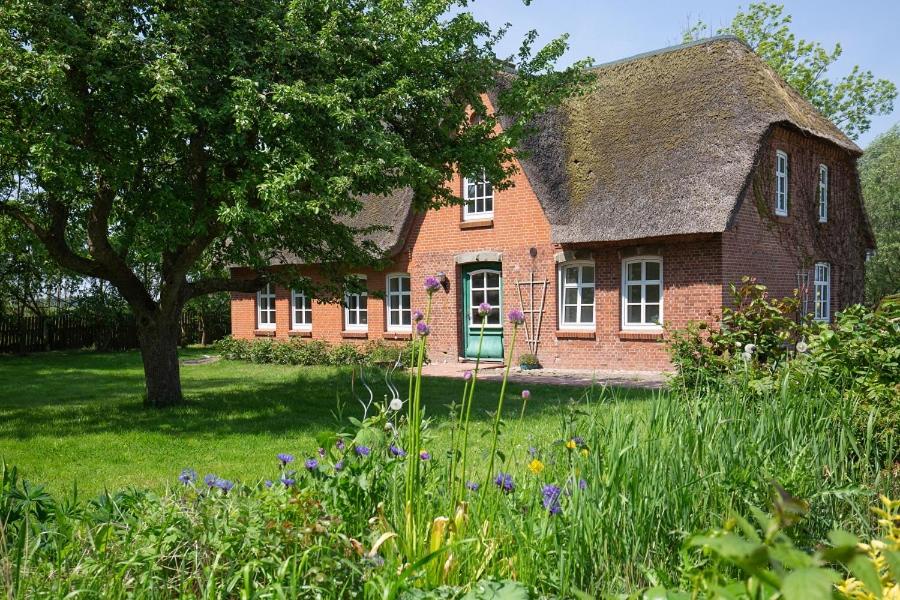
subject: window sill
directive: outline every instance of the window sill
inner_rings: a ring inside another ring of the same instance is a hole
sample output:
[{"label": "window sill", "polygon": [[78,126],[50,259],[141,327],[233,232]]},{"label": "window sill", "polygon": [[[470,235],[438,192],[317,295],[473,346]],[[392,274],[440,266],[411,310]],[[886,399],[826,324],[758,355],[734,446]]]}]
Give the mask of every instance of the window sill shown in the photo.
[{"label": "window sill", "polygon": [[383,339],[390,340],[407,341],[412,339],[412,333],[410,332],[388,331],[383,334]]},{"label": "window sill", "polygon": [[341,332],[341,337],[345,339],[368,339],[368,331],[361,331],[345,330]]},{"label": "window sill", "polygon": [[665,333],[661,330],[637,331],[622,330],[618,334],[619,340],[634,341],[662,341]]},{"label": "window sill", "polygon": [[465,220],[461,221],[459,226],[461,230],[492,228],[493,226],[493,218],[487,218],[481,219]]},{"label": "window sill", "polygon": [[312,337],[312,330],[292,330],[287,333],[291,337],[295,337],[308,338]]},{"label": "window sill", "polygon": [[254,336],[259,337],[276,337],[276,329],[254,329]]},{"label": "window sill", "polygon": [[556,330],[556,339],[583,339],[592,340],[596,339],[596,331],[592,330]]}]

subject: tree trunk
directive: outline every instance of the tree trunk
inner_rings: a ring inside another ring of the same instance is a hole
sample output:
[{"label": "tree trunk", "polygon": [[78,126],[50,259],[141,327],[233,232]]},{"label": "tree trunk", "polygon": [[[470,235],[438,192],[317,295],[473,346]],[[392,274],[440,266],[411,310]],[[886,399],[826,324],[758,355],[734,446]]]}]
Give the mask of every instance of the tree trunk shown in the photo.
[{"label": "tree trunk", "polygon": [[137,316],[138,338],[144,367],[146,390],[145,405],[156,408],[175,405],[183,402],[178,355],[178,343],[180,331],[180,323],[177,317],[158,317],[154,318]]}]

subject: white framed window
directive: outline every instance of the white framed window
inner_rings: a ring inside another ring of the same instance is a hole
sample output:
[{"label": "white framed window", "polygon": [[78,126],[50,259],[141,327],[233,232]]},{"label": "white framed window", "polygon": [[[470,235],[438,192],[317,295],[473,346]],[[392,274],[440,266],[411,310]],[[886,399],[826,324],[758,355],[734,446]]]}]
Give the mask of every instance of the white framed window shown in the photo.
[{"label": "white framed window", "polygon": [[312,329],[312,317],[311,298],[301,291],[292,290],[291,300],[292,320],[292,329],[297,330],[308,331]]},{"label": "white framed window", "polygon": [[[367,293],[366,290],[360,292],[346,293],[344,299],[344,317],[345,330],[352,331],[368,331]],[[366,276],[356,276],[362,286],[366,285]]]},{"label": "white framed window", "polygon": [[788,156],[784,151],[778,150],[776,154],[775,183],[775,214],[781,216],[786,216],[788,213],[788,191],[789,187],[788,170]]},{"label": "white framed window", "polygon": [[661,257],[634,257],[623,262],[622,277],[622,330],[660,330],[663,322],[663,263]]},{"label": "white framed window", "polygon": [[820,262],[814,264],[814,316],[815,320],[819,321],[830,322],[830,299],[831,276],[830,266],[828,263]]},{"label": "white framed window", "polygon": [[276,298],[274,286],[268,283],[263,289],[257,292],[257,329],[276,329]]},{"label": "white framed window", "polygon": [[828,167],[820,163],[819,168],[818,195],[818,219],[821,224],[827,222],[828,216],[828,197],[829,193],[828,184]]},{"label": "white framed window", "polygon": [[559,328],[564,329],[595,329],[595,266],[593,262],[572,262],[560,264],[558,276],[559,286]]},{"label": "white framed window", "polygon": [[387,330],[408,332],[411,328],[411,308],[410,275],[405,273],[388,274],[386,283],[387,313]]},{"label": "white framed window", "polygon": [[501,275],[499,271],[492,269],[483,269],[470,273],[470,300],[469,323],[472,328],[481,326],[482,318],[478,314],[479,305],[486,303],[492,307],[485,323],[485,328],[498,328],[502,327],[501,313],[502,309],[501,302]]},{"label": "white framed window", "polygon": [[483,173],[480,178],[476,179],[464,178],[463,183],[464,215],[464,220],[474,220],[489,219],[493,218],[494,202],[494,198],[492,185]]}]

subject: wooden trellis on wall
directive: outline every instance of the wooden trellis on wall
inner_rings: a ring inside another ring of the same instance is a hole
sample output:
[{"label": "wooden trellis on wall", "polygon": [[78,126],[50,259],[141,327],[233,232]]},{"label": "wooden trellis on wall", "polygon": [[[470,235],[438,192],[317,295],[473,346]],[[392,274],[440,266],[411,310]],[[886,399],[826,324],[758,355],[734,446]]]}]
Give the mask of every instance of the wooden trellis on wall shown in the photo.
[{"label": "wooden trellis on wall", "polygon": [[[548,279],[536,280],[534,270],[531,270],[529,280],[515,282],[525,319],[525,325],[526,340],[530,353],[536,354],[540,341],[540,335],[545,305]],[[524,286],[529,289],[523,294]],[[540,304],[536,306],[537,298]],[[535,293],[538,286],[540,291]],[[529,300],[528,304],[524,301]]]}]

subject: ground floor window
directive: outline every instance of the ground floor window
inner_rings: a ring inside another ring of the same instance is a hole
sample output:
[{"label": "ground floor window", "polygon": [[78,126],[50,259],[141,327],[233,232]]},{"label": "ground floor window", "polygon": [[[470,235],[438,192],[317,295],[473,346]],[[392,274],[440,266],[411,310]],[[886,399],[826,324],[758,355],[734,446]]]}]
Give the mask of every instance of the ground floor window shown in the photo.
[{"label": "ground floor window", "polygon": [[263,289],[257,292],[257,329],[275,329],[276,325],[276,307],[275,300],[276,298],[273,284],[267,284]]},{"label": "ground floor window", "polygon": [[[345,308],[345,328],[348,330],[367,330],[368,326],[367,309],[367,291],[361,291],[345,294],[344,304]],[[366,285],[366,278],[362,276],[357,277],[361,285]]]},{"label": "ground floor window", "polygon": [[302,291],[292,290],[292,328],[296,330],[310,330],[312,326],[312,318],[311,299]]},{"label": "ground floor window", "polygon": [[816,263],[814,267],[814,316],[816,320],[826,322],[830,321],[830,291],[831,281],[830,264],[824,263]]},{"label": "ground floor window", "polygon": [[622,329],[659,329],[663,321],[663,314],[662,259],[658,257],[637,257],[623,261],[622,290]]},{"label": "ground floor window", "polygon": [[559,303],[560,327],[564,329],[593,329],[595,325],[595,265],[591,262],[565,263],[559,267]]},{"label": "ground floor window", "polygon": [[411,311],[410,278],[409,274],[393,274],[388,276],[387,281],[387,326],[388,330],[393,330],[408,331],[411,326]]}]

